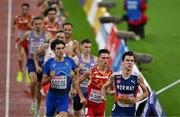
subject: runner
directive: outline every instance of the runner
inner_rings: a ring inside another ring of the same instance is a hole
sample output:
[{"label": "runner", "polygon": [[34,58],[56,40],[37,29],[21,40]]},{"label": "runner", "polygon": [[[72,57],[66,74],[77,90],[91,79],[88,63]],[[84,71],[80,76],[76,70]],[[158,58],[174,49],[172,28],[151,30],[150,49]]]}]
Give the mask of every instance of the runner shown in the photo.
[{"label": "runner", "polygon": [[77,40],[73,40],[72,37],[72,31],[73,25],[70,23],[64,23],[62,27],[63,29],[66,33],[66,43],[65,41],[67,49],[66,55],[70,57],[73,57],[79,54],[79,42]]},{"label": "runner", "polygon": [[60,30],[60,25],[55,21],[57,17],[56,13],[57,15],[57,13],[56,9],[52,8],[49,8],[48,11],[48,15],[49,16],[45,17],[44,22],[44,30],[50,33],[52,38],[55,38],[56,34],[56,32]]},{"label": "runner", "polygon": [[55,58],[53,58],[49,60],[45,63],[44,70],[43,74],[42,85],[46,84],[50,82],[50,88],[48,92],[48,94],[46,98],[46,116],[49,117],[54,116],[56,111],[59,113],[58,116],[66,117],[68,116],[69,92],[71,88],[71,84],[73,80],[74,83],[76,77],[72,77],[73,71],[75,75],[73,76],[77,76],[77,67],[72,59],[68,57],[64,57],[64,55],[65,43],[61,40],[55,39],[51,44],[51,48],[55,53]]},{"label": "runner", "polygon": [[[89,39],[85,39],[81,41],[81,46],[80,44],[81,49],[81,53],[74,57],[74,60],[78,67],[79,71],[79,75],[81,75],[85,72],[89,70],[97,64],[96,61],[97,61],[97,57],[94,56],[90,54],[91,48],[91,41]],[[85,109],[81,110],[83,108],[83,104],[81,102],[80,104],[80,99],[78,94],[73,97],[73,103],[74,115],[77,117],[83,116],[85,111],[83,110]],[[82,82],[80,86],[84,96],[87,98],[87,93],[88,79],[87,79],[83,82]],[[81,112],[83,112],[82,114],[81,116]]]},{"label": "runner", "polygon": [[[102,95],[101,92],[102,85],[103,86],[109,78],[111,76],[112,72],[108,67],[108,63],[110,58],[110,54],[108,50],[106,49],[102,49],[100,50],[99,51],[98,58],[98,62],[97,66],[86,72],[82,75],[81,75],[79,79],[77,79],[76,83],[76,87],[80,98],[80,102],[85,104],[86,105],[85,112],[85,116],[89,117],[100,116],[105,116],[105,101],[100,99]],[[88,86],[88,93],[87,100],[84,96],[80,87],[80,83],[86,79],[89,78],[90,80]]]},{"label": "runner", "polygon": [[[110,79],[106,82],[102,89],[103,98],[105,101],[106,97],[106,88],[113,83],[115,87],[115,102],[114,106],[112,110],[112,117],[123,116],[135,116],[135,103],[144,99],[147,97],[148,97],[149,93],[147,88],[144,83],[142,76],[136,73],[133,73],[132,70],[134,63],[135,58],[133,52],[129,51],[127,52],[125,52],[122,57],[122,62],[121,67],[122,65],[122,71],[116,72],[115,73],[111,75]],[[138,90],[138,86],[140,86],[143,92],[143,94],[142,95],[137,97],[136,94]]]},{"label": "runner", "polygon": [[[23,3],[21,6],[21,15],[16,16],[13,22],[12,31],[12,36],[11,34],[12,39],[14,38],[14,34],[17,27],[17,38],[16,42],[19,41],[19,40],[25,32],[31,30],[31,24],[33,16],[29,13],[30,7],[31,6],[27,3]],[[19,70],[17,74],[17,81],[20,82],[22,81],[23,77],[23,63],[27,61],[23,59],[26,58],[28,54],[28,41],[26,40],[20,44],[22,45],[20,47],[19,45],[18,52],[18,62]],[[28,80],[28,77],[25,79]]]},{"label": "runner", "polygon": [[[18,42],[17,41],[18,47],[24,40],[28,40],[29,41],[28,48],[29,46],[29,51],[27,65],[28,73],[30,77],[31,81],[31,89],[32,99],[33,101],[31,107],[31,111],[35,113],[36,116],[39,116],[39,112],[41,100],[41,96],[40,91],[41,86],[42,72],[36,72],[36,70],[38,71],[37,67],[34,65],[36,64],[34,60],[34,54],[37,48],[42,48],[45,44],[47,41],[48,43],[51,38],[49,34],[43,30],[43,25],[42,20],[44,20],[40,17],[35,17],[33,20],[32,25],[33,23],[33,30],[25,33]],[[39,56],[38,66],[39,64],[40,68],[44,62],[44,54],[46,53],[41,53]],[[37,106],[36,103],[36,98],[37,100]]]}]

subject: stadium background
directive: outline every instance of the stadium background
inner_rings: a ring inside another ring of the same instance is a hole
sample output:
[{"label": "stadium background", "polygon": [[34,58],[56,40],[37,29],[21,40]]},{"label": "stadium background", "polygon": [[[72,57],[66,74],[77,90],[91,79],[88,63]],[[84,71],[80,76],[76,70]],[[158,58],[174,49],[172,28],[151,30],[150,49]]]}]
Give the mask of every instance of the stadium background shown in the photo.
[{"label": "stadium background", "polygon": [[[173,0],[173,2],[168,0],[148,0],[148,8],[147,13],[149,20],[146,26],[146,39],[139,41],[128,41],[128,48],[133,51],[145,53],[149,53],[153,55],[153,60],[151,64],[142,64],[142,73],[150,85],[153,90],[157,91],[171,83],[179,79],[180,75],[180,60],[179,62],[180,56],[179,52],[180,50],[180,46],[177,45],[180,44],[180,14],[178,13],[179,9],[180,0]],[[68,21],[72,22],[74,26],[73,33],[73,37],[76,39],[82,40],[85,36],[95,40],[95,37],[91,28],[88,22],[85,14],[80,5],[77,1],[73,0],[62,0],[64,3],[66,9],[70,14]],[[158,95],[161,104],[168,116],[180,116],[180,111],[179,113],[180,105],[180,100],[179,102],[180,92],[179,94],[180,84]],[[109,9],[110,14],[116,16],[122,16],[122,4],[123,0],[114,0],[116,3],[116,7]],[[112,107],[112,102],[113,98],[111,96],[107,104],[107,111],[106,115],[109,115]],[[118,29],[126,30],[126,23],[121,23],[123,24],[118,24]],[[92,52],[93,54],[97,54],[97,48],[95,48],[96,44],[93,45]]]},{"label": "stadium background", "polygon": [[[179,73],[180,71],[180,53],[179,55],[180,47],[179,45],[180,41],[180,14],[178,14],[180,1],[176,0],[171,1],[169,0],[148,0],[148,9],[147,13],[149,17],[149,21],[146,27],[146,39],[139,41],[128,41],[128,49],[139,52],[149,53],[153,55],[153,60],[151,64],[146,64],[142,65],[142,72],[144,76],[150,85],[152,89],[156,91],[173,82],[179,79],[180,75]],[[15,40],[12,40],[11,44],[10,73],[10,81],[9,114],[10,117],[21,116],[32,116],[29,111],[31,101],[29,96],[25,95],[21,90],[26,87],[21,84],[17,84],[15,79],[17,70],[17,63],[16,65],[17,55],[16,51],[14,47]],[[0,6],[1,10],[0,11],[0,34],[0,64],[1,68],[0,73],[0,116],[4,117],[5,113],[6,84],[6,79],[7,45],[7,32],[8,4],[8,0],[2,0]],[[82,39],[87,37],[93,40],[93,44],[92,53],[96,55],[98,47],[95,41],[95,37],[92,29],[87,21],[86,16],[80,4],[79,0],[63,0],[65,8],[69,13],[70,15],[67,21],[71,22],[74,26],[73,33],[73,37],[78,40],[82,40]],[[179,92],[180,86],[178,85],[164,92],[158,96],[161,104],[168,116],[180,116],[180,100],[179,102],[180,93]],[[32,8],[32,12],[37,14],[36,0],[12,0],[12,17],[19,13],[19,7],[22,2],[30,2]],[[122,0],[113,0],[116,2],[116,6],[109,10],[112,15],[121,16],[122,14]],[[107,111],[106,115],[109,115],[111,110],[113,101],[113,97],[109,97],[107,105]],[[126,29],[126,23],[118,24],[118,29]],[[41,110],[44,110],[43,106]]]}]

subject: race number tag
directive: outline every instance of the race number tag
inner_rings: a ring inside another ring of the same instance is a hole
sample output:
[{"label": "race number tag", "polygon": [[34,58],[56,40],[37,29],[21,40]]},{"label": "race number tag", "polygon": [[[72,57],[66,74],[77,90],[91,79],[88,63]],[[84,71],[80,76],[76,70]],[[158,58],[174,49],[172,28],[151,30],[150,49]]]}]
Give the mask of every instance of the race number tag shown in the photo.
[{"label": "race number tag", "polygon": [[60,77],[56,77],[51,80],[51,87],[55,89],[66,89],[67,87],[67,76],[58,76]]},{"label": "race number tag", "polygon": [[102,102],[101,99],[102,95],[100,90],[91,89],[89,100],[90,100],[97,103],[101,103]]},{"label": "race number tag", "polygon": [[36,42],[31,42],[30,49],[30,53],[33,54],[34,54],[36,49],[40,47],[40,44]]}]

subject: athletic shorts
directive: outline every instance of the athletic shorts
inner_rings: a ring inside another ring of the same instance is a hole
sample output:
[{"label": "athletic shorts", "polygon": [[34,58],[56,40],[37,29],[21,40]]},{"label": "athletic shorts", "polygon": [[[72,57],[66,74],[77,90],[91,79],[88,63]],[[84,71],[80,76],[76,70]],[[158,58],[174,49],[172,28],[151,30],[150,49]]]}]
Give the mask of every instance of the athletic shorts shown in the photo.
[{"label": "athletic shorts", "polygon": [[[78,94],[74,96],[73,99],[73,109],[76,111],[78,111],[82,109],[83,105],[84,104],[80,103],[80,98]],[[87,94],[88,96],[87,92],[82,94],[85,96],[83,97],[87,98]]]},{"label": "athletic shorts", "polygon": [[[37,73],[36,70],[34,62],[34,60],[30,59],[28,59],[26,67],[27,67],[27,69],[28,73],[35,72],[37,75],[38,81],[41,82],[42,78],[42,74],[44,73],[40,72],[42,73]],[[39,65],[41,68],[44,62],[39,62]]]},{"label": "athletic shorts", "polygon": [[88,117],[94,117],[95,116],[100,117],[104,117],[105,115],[105,103],[96,103],[88,101],[86,106],[85,109],[85,116]]},{"label": "athletic shorts", "polygon": [[[22,47],[23,47],[25,51],[26,55],[28,55],[28,42],[29,41],[25,40],[20,44],[21,46]],[[19,38],[17,38],[16,41],[17,43],[19,40]]]},{"label": "athletic shorts", "polygon": [[119,106],[116,102],[113,106],[112,113],[111,117],[112,116],[113,117],[122,116],[126,117],[124,116],[135,116],[135,106],[133,107],[123,107]]},{"label": "athletic shorts", "polygon": [[50,91],[49,91],[46,98],[46,117],[52,117],[55,113],[56,112],[68,112],[69,98],[68,94],[66,95],[61,95],[55,94]]}]

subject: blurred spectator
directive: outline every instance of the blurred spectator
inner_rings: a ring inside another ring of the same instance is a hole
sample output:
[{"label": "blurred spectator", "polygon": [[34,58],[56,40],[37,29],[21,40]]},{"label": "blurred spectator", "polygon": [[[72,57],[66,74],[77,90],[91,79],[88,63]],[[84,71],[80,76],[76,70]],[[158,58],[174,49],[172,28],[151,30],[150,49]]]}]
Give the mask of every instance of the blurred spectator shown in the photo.
[{"label": "blurred spectator", "polygon": [[147,8],[147,1],[145,0],[124,0],[124,10],[125,12],[123,16],[123,20],[126,20],[128,23],[128,31],[132,31],[136,33],[140,38],[144,38],[145,36],[145,34],[144,27],[148,19],[148,18],[145,14],[145,12]]},{"label": "blurred spectator", "polygon": [[40,7],[42,7],[42,10],[41,15],[43,16],[47,16],[48,12],[48,9],[52,7],[54,8],[54,7],[56,3],[56,8],[58,5],[57,12],[62,18],[64,21],[68,16],[69,15],[64,9],[64,8],[63,4],[61,0],[38,0],[37,6]]}]

